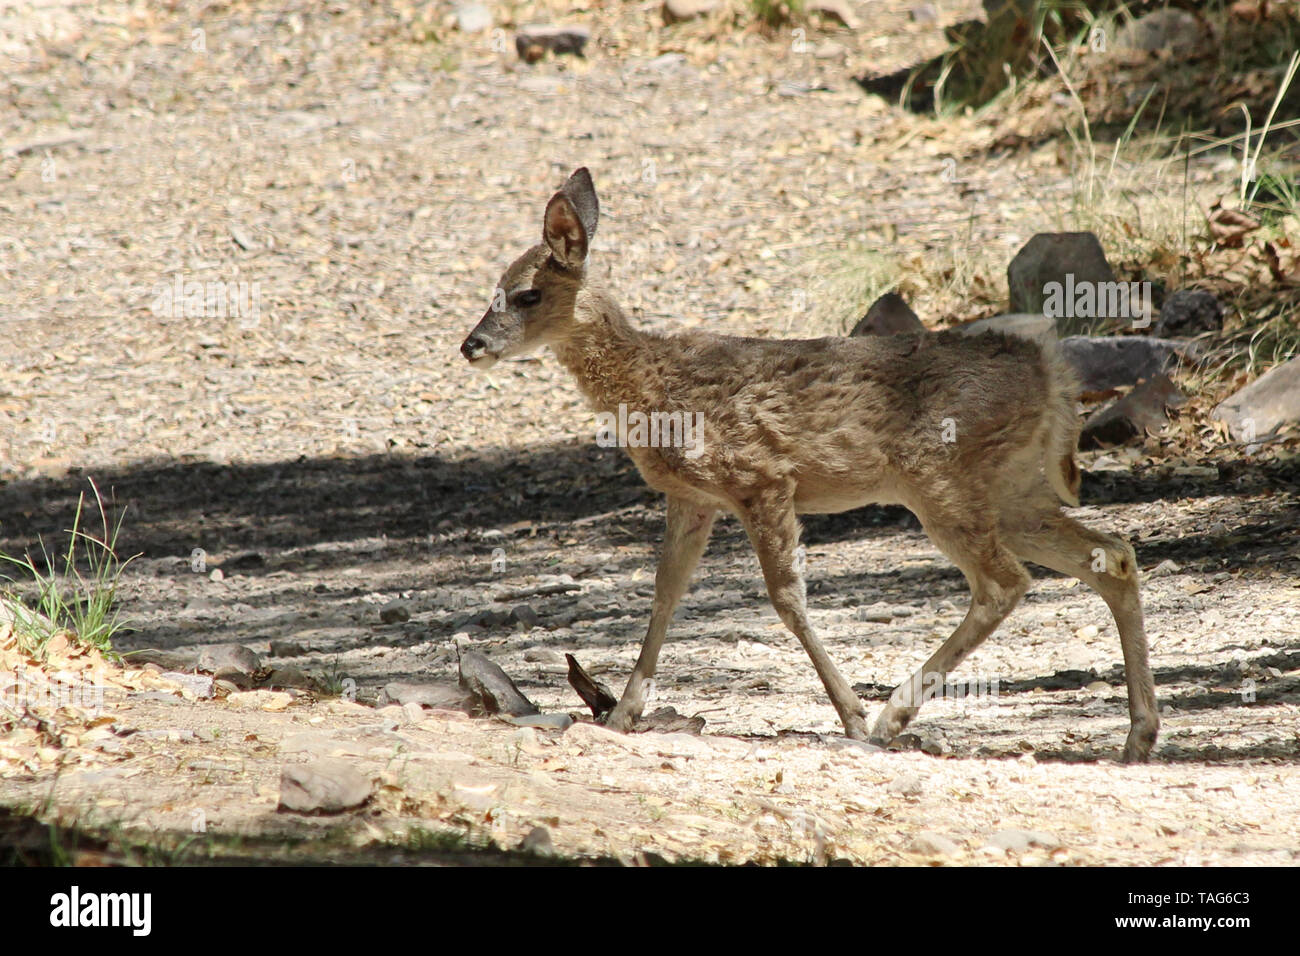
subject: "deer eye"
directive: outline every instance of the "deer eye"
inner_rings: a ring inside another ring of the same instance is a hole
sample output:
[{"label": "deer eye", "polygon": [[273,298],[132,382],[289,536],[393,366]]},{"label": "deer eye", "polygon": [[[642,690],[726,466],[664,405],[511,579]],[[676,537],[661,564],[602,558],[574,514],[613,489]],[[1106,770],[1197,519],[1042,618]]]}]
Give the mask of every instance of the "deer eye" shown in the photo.
[{"label": "deer eye", "polygon": [[515,304],[524,308],[529,308],[535,306],[541,301],[542,295],[541,291],[536,289],[529,289],[518,294],[515,298]]}]

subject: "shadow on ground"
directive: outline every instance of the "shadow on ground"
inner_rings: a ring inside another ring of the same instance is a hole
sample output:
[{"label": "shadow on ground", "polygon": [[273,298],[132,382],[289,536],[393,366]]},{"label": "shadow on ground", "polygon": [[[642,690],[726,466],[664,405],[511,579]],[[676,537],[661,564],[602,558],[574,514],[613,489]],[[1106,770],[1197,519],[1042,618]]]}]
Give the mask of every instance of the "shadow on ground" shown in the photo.
[{"label": "shadow on ground", "polygon": [[[583,547],[626,546],[606,560],[621,574],[650,563],[662,534],[662,502],[621,453],[573,443],[451,457],[377,456],[221,466],[206,462],[147,463],[79,475],[12,481],[0,486],[0,549],[12,554],[35,548],[40,537],[52,544],[72,522],[78,498],[92,476],[115,510],[126,508],[119,551],[145,557],[136,574],[187,574],[190,550],[204,547],[218,564],[261,582],[240,600],[257,612],[256,635],[270,639],[312,629],[314,650],[328,654],[347,652],[359,639],[359,624],[340,610],[341,601],[376,589],[364,572],[352,584],[323,583],[321,573],[343,565],[369,567],[388,576],[383,588],[483,587],[467,561],[432,582],[426,565],[430,550],[463,558],[483,556],[487,531],[510,544],[518,567],[539,573],[577,530],[590,539]],[[1088,475],[1082,497],[1091,506],[1250,495],[1245,520],[1230,529],[1145,539],[1138,546],[1144,567],[1171,558],[1193,573],[1265,565],[1294,564],[1300,529],[1300,463],[1235,466],[1213,478],[1169,480],[1153,472]],[[869,507],[839,515],[806,517],[806,541],[811,545],[863,538],[920,537],[916,520],[903,509]],[[123,649],[246,639],[238,614],[222,608],[220,597],[211,617],[188,631],[178,629],[168,614],[157,615],[123,643]],[[809,583],[810,596],[821,608],[869,603],[903,586],[897,570],[823,575]],[[1158,684],[1210,684],[1210,690],[1167,701],[1186,711],[1238,706],[1241,699],[1221,662],[1156,674]],[[614,607],[586,609],[586,620],[610,619],[596,642],[621,645],[641,638],[651,593],[640,587]],[[1103,675],[1078,672],[1037,677],[1003,688],[1008,693],[1078,689],[1098,679],[1123,686],[1119,669]],[[965,602],[967,590],[962,575],[937,553],[926,579],[927,596]],[[429,641],[432,626],[414,622],[369,634],[389,648]],[[1213,755],[1201,750],[1185,759],[1295,758],[1295,741]],[[732,520],[720,527],[710,553],[752,558],[742,531]],[[700,615],[727,615],[736,598],[695,596],[691,606]],[[752,582],[743,589],[741,603],[765,601],[756,561]],[[1295,699],[1294,680],[1263,684],[1259,693]],[[577,597],[554,595],[547,608],[558,616],[573,612]],[[338,543],[382,541],[382,551],[339,549]],[[1275,664],[1288,672],[1300,666],[1296,654],[1283,653]],[[867,697],[886,696],[892,688],[860,687]],[[1079,760],[1080,753],[1063,750],[1058,759]]]},{"label": "shadow on ground", "polygon": [[[199,546],[214,554],[251,550],[261,552],[308,547],[318,542],[378,538],[421,540],[436,532],[459,528],[469,532],[504,529],[525,520],[535,526],[561,525],[640,504],[660,513],[663,497],[646,487],[627,458],[612,450],[572,443],[462,456],[322,458],[250,464],[152,462],[46,478],[13,480],[0,485],[0,548],[11,554],[38,548],[38,537],[51,541],[71,526],[79,496],[93,479],[116,512],[126,508],[119,550],[152,558],[187,555]],[[1233,463],[1216,478],[1172,482],[1154,473],[1085,475],[1082,494],[1085,505],[1102,505],[1227,495],[1277,492],[1276,508],[1265,509],[1262,522],[1246,531],[1263,539],[1300,528],[1300,461],[1255,466]],[[837,515],[806,515],[807,540],[817,542],[894,532],[899,524],[918,526],[903,508],[868,507]],[[1185,556],[1211,552],[1210,542],[1184,538],[1178,547]],[[261,566],[254,562],[240,571],[256,574]]]}]

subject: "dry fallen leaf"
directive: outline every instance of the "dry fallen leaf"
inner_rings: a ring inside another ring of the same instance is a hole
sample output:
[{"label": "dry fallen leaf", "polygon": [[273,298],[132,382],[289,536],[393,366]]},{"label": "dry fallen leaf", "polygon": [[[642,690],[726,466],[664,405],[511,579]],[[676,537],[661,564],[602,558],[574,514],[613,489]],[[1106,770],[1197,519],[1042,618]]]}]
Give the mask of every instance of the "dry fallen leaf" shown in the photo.
[{"label": "dry fallen leaf", "polygon": [[1210,234],[1219,245],[1230,248],[1239,247],[1245,235],[1259,228],[1260,223],[1250,216],[1240,211],[1223,207],[1217,202],[1208,215]]}]

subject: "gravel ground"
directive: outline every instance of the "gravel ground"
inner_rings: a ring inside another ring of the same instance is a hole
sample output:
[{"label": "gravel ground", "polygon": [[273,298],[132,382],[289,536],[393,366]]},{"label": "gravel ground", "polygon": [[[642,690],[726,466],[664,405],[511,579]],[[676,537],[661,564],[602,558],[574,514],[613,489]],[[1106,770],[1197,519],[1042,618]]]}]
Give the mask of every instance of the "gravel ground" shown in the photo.
[{"label": "gravel ground", "polygon": [[[115,745],[81,734],[57,748],[15,738],[0,767],[0,804],[29,805],[51,792],[60,811],[136,830],[188,833],[196,809],[217,833],[283,836],[327,825],[274,811],[283,764],[342,752],[384,781],[369,810],[346,823],[355,841],[400,840],[415,827],[464,826],[512,847],[537,824],[566,855],[741,860],[841,858],[876,863],[1294,864],[1299,848],[1300,474],[1294,460],[1257,468],[1228,457],[1181,470],[1090,453],[1079,517],[1132,538],[1147,576],[1143,592],[1164,727],[1151,767],[1115,765],[1128,723],[1117,634],[1101,600],[1084,588],[1043,573],[1020,608],[956,676],[997,693],[927,706],[912,727],[926,752],[871,754],[845,743],[811,666],[766,602],[756,562],[734,520],[721,524],[660,660],[658,702],[706,719],[705,733],[615,737],[585,724],[559,736],[451,713],[370,709],[386,682],[454,679],[456,635],[500,664],[543,711],[581,709],[564,676],[563,652],[620,691],[648,619],[662,507],[618,452],[593,446],[591,415],[549,354],[472,375],[455,354],[504,265],[534,240],[544,199],[574,165],[591,165],[603,202],[597,265],[643,326],[797,336],[836,328],[818,271],[845,241],[883,242],[918,258],[962,242],[1011,252],[1042,225],[1042,199],[1068,190],[1065,173],[1034,154],[962,157],[963,189],[943,177],[944,155],[965,156],[984,131],[969,117],[941,124],[899,112],[857,88],[854,71],[890,72],[938,52],[939,26],[912,23],[906,3],[878,2],[860,31],[814,29],[809,53],[737,25],[660,27],[654,4],[606,4],[571,17],[594,26],[589,57],[528,65],[441,26],[448,5],[176,4],[159,11],[108,3],[0,4],[0,55],[17,65],[0,86],[0,318],[11,338],[0,364],[0,547],[11,554],[65,529],[88,476],[124,511],[124,610],[135,623],[121,650],[298,640],[308,652],[271,663],[354,680],[360,704],[303,695],[282,712],[155,696],[136,688],[108,695]],[[812,617],[833,657],[874,709],[961,619],[966,585],[903,511],[867,509],[806,521]],[[174,280],[255,283],[257,316],[163,314]],[[526,603],[539,617],[531,630],[466,624],[476,613]],[[399,599],[407,621],[381,624],[380,608]],[[517,23],[555,16],[534,4],[517,10]]]}]

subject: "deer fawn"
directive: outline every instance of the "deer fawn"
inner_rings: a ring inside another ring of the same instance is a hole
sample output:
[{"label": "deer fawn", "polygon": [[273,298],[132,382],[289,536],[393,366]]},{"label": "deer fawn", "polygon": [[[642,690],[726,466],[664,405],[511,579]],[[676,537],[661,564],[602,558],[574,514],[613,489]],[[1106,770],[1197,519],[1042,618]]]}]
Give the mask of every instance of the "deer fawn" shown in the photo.
[{"label": "deer fawn", "polygon": [[[642,713],[644,684],[653,675],[670,619],[702,554],[719,509],[738,516],[758,556],[772,605],[808,653],[850,738],[884,745],[898,735],[946,677],[1013,610],[1031,582],[1022,559],[1077,577],[1101,594],[1115,618],[1123,648],[1131,724],[1123,754],[1125,761],[1146,761],[1159,726],[1141,607],[1135,553],[1126,540],[1085,527],[1062,513],[1061,502],[1078,505],[1076,383],[1060,356],[1028,340],[989,333],[973,336],[950,332],[803,340],[769,340],[696,332],[660,336],[635,329],[610,295],[587,280],[585,266],[598,219],[598,202],[590,174],[582,167],[545,206],[542,243],[531,248],[504,272],[490,307],[460,348],[471,364],[485,368],[502,358],[548,344],[600,415],[631,409],[650,416],[697,415],[695,446],[628,440],[628,451],[647,483],[667,495],[667,531],[658,565],[648,633],[625,691],[605,723],[627,732]],[[963,571],[972,592],[971,606],[955,631],[912,677],[896,689],[870,732],[864,705],[830,659],[810,625],[797,547],[800,513],[836,513],[871,503],[902,503],[918,517],[929,538]]]}]

